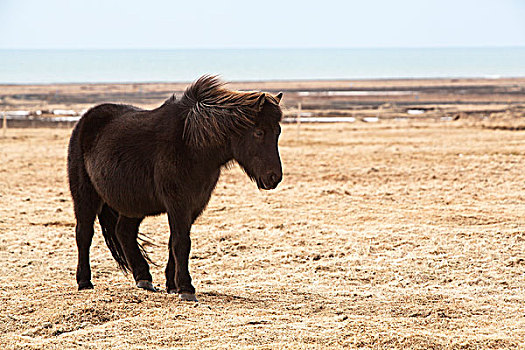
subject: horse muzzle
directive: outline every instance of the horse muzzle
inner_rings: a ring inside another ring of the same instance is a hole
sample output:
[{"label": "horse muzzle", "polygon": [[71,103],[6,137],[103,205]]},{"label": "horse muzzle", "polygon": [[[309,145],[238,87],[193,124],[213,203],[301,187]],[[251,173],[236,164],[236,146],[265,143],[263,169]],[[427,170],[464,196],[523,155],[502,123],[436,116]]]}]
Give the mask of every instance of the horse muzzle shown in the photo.
[{"label": "horse muzzle", "polygon": [[282,179],[282,173],[271,172],[265,176],[264,176],[257,180],[257,184],[259,188],[260,189],[267,190],[271,190],[276,188],[281,181]]}]

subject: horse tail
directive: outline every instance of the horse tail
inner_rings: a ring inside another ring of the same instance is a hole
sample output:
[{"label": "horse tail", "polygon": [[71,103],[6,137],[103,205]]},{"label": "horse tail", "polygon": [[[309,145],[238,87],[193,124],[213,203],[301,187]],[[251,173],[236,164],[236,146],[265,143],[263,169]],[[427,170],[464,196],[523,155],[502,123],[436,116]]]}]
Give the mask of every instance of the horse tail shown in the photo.
[{"label": "horse tail", "polygon": [[131,269],[124,254],[123,248],[117,238],[116,233],[116,228],[118,217],[118,212],[117,212],[104,203],[101,211],[98,215],[99,221],[105,241],[113,257],[116,261],[121,270],[125,273],[130,272]]}]

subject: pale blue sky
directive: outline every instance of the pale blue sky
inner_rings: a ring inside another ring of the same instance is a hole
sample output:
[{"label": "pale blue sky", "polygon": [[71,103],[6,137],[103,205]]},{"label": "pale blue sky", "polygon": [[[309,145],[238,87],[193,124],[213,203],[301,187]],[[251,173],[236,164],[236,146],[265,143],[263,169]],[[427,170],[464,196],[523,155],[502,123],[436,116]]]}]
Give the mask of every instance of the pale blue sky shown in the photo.
[{"label": "pale blue sky", "polygon": [[100,48],[233,48],[394,47],[504,46],[525,46],[525,0],[374,0],[340,1],[330,0],[306,1],[265,0],[261,1],[219,0],[187,0],[183,1],[139,0],[93,0],[87,1],[45,0],[0,0],[0,48],[56,48],[77,49]]}]

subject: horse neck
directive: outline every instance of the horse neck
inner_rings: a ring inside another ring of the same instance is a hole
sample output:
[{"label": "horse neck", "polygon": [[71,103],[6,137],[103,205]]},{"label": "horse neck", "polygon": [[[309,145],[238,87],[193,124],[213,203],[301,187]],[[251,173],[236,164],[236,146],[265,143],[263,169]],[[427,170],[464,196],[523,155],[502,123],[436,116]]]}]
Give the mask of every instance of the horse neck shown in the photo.
[{"label": "horse neck", "polygon": [[199,163],[211,170],[218,169],[230,162],[233,158],[233,153],[229,144],[225,144],[220,146],[212,147],[206,149],[196,150],[188,150],[192,154],[191,158],[197,163]]},{"label": "horse neck", "polygon": [[183,147],[186,154],[185,158],[189,159],[192,163],[197,164],[210,170],[219,169],[233,159],[233,154],[229,140],[221,145],[216,145],[200,149],[187,146],[183,139],[183,120],[181,116],[188,112],[177,103],[171,104],[167,103],[158,108],[159,114],[162,115],[162,123],[159,127],[165,139],[170,139],[175,140],[179,147]]}]

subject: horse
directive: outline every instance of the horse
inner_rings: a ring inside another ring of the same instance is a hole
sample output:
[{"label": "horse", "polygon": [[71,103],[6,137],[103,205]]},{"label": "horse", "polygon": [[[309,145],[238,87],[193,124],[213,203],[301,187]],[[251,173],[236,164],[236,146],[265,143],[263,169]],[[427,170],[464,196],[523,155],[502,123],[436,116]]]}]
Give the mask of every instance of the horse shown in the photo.
[{"label": "horse", "polygon": [[79,290],[92,289],[89,252],[94,234],[94,222],[97,216],[106,243],[113,257],[124,272],[131,272],[138,288],[155,291],[149,266],[151,261],[140,243],[139,226],[145,217],[167,213],[170,232],[169,241],[169,256],[165,272],[167,293],[178,295],[183,301],[197,301],[188,268],[188,261],[191,247],[190,230],[192,225],[205,209],[224,167],[236,162],[261,191],[275,189],[282,179],[282,167],[278,146],[282,113],[280,106],[282,92],[276,95],[258,91],[246,92],[229,90],[217,76],[204,75],[187,87],[181,99],[177,100],[174,95],[156,109],[146,110],[134,106],[108,103],[93,107],[82,116],[72,131],[68,149],[68,177],[76,221],[75,233],[78,252],[76,279]]}]

